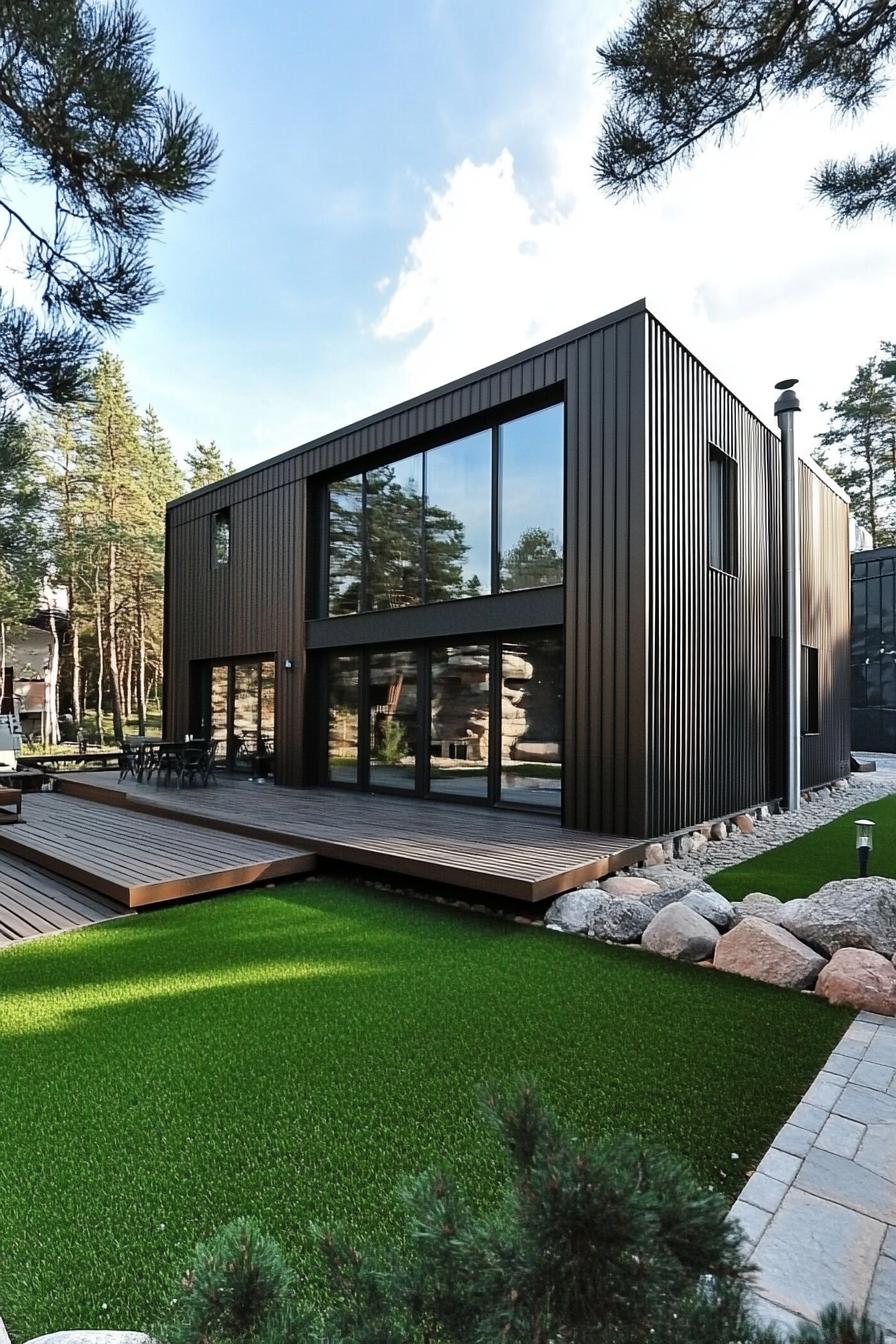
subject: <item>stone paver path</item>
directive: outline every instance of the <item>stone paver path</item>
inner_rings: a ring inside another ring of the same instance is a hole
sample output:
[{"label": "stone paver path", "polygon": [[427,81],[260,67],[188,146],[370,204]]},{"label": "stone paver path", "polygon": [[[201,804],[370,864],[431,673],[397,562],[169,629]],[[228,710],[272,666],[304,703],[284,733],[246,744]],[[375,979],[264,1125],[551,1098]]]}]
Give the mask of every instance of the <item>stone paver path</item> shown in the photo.
[{"label": "stone paver path", "polygon": [[821,1308],[833,1301],[866,1309],[886,1333],[887,1344],[896,1344],[896,1020],[864,1012],[858,1015],[750,1178],[731,1212],[743,1226],[757,1271],[755,1283],[759,1313],[766,1320],[792,1326],[803,1320],[816,1321]]}]

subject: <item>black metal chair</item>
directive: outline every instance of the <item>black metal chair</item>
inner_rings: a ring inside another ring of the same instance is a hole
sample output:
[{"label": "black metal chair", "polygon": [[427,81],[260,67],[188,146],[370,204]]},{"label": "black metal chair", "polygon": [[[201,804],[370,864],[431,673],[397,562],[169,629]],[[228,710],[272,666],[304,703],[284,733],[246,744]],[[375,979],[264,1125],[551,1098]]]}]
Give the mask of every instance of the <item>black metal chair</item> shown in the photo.
[{"label": "black metal chair", "polygon": [[215,770],[215,762],[219,743],[214,739],[208,742],[198,743],[194,746],[186,745],[182,752],[182,763],[179,784],[185,783],[189,786],[201,781],[202,786],[206,787],[210,779],[217,785]]},{"label": "black metal chair", "polygon": [[119,751],[119,784],[129,775],[136,780],[138,767],[138,749],[126,739],[118,739],[117,744]]},{"label": "black metal chair", "polygon": [[157,788],[159,787],[164,774],[166,788],[170,785],[172,773],[174,775],[177,787],[180,787],[181,778],[183,767],[183,753],[182,748],[171,744],[162,744],[159,749],[155,758],[154,767]]}]

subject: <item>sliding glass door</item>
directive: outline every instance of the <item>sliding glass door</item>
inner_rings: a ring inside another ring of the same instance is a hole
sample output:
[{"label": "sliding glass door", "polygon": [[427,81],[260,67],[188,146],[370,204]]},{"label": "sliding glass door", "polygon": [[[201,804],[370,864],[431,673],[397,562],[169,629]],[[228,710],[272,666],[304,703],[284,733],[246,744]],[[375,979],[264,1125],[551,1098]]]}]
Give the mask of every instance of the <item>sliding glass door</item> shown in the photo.
[{"label": "sliding glass door", "polygon": [[228,769],[260,776],[272,775],[274,767],[275,699],[275,660],[267,657],[232,659],[207,665],[207,702],[199,735],[213,737],[218,743],[218,760]]},{"label": "sliding glass door", "polygon": [[328,783],[437,799],[524,806],[559,812],[562,783],[562,648],[559,630],[489,637],[468,643],[425,642],[412,648],[355,650],[330,654],[325,665],[327,719],[325,778]]}]

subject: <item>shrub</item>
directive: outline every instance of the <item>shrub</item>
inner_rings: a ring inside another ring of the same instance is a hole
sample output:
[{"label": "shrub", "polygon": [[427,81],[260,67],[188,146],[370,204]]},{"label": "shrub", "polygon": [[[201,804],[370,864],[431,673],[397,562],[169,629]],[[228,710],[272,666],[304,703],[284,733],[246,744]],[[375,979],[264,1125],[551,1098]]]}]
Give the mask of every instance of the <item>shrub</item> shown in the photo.
[{"label": "shrub", "polygon": [[[699,1183],[679,1159],[628,1134],[585,1142],[563,1134],[527,1084],[513,1094],[491,1093],[484,1106],[507,1151],[510,1178],[499,1208],[484,1214],[472,1211],[445,1173],[423,1174],[403,1192],[409,1227],[408,1247],[401,1251],[362,1251],[326,1233],[318,1234],[329,1287],[326,1317],[314,1320],[299,1309],[293,1281],[276,1247],[249,1223],[234,1224],[197,1253],[197,1267],[186,1277],[172,1326],[158,1336],[172,1344],[225,1344],[241,1340],[272,1344],[548,1344],[726,1344],[733,1340],[781,1344],[776,1328],[757,1326],[749,1306],[750,1269],[738,1229],[728,1221],[726,1199]],[[790,1337],[792,1344],[883,1344],[883,1333],[864,1316],[832,1306],[817,1326],[807,1326]]]}]

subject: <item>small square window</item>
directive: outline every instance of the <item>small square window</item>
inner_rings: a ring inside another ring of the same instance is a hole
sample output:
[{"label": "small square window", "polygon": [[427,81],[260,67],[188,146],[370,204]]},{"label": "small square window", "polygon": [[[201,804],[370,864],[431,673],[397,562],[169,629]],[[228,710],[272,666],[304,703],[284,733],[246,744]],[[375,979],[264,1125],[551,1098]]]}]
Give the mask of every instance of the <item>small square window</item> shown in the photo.
[{"label": "small square window", "polygon": [[729,574],[736,574],[736,513],[737,467],[734,460],[710,443],[708,461],[708,559],[710,567]]},{"label": "small square window", "polygon": [[230,508],[216,511],[212,518],[212,566],[221,567],[229,564],[231,553],[231,531]]},{"label": "small square window", "polygon": [[801,734],[806,735],[819,734],[818,652],[817,648],[803,645],[801,649]]}]

